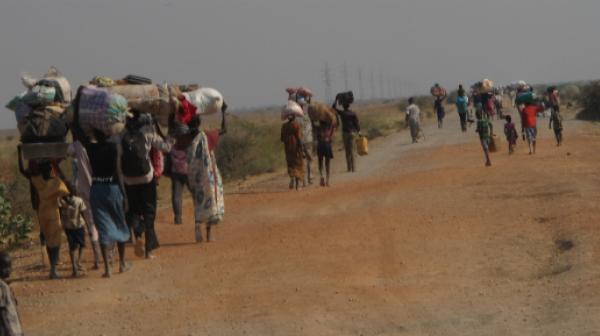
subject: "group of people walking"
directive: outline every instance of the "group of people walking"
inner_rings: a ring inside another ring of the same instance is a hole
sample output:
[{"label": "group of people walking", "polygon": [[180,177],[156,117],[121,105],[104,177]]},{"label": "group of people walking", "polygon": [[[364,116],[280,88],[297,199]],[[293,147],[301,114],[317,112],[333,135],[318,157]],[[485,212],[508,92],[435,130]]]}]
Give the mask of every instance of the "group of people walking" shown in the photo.
[{"label": "group of people walking", "polygon": [[[297,100],[304,112],[302,117],[290,114],[282,125],[281,130],[281,140],[284,145],[288,174],[290,178],[289,188],[298,190],[301,184],[305,186],[312,183],[312,158],[316,154],[318,161],[318,168],[320,180],[320,186],[325,187],[330,186],[331,168],[331,161],[334,157],[333,143],[336,130],[341,123],[343,145],[344,145],[347,168],[348,172],[356,172],[356,139],[360,134],[360,124],[356,113],[350,109],[351,103],[338,94],[332,106],[336,118],[331,120],[323,119],[316,121],[310,118],[308,111],[310,99]],[[341,104],[342,109],[338,109]]]},{"label": "group of people walking", "polygon": [[83,250],[86,246],[86,232],[92,247],[94,259],[93,268],[98,270],[101,257],[104,264],[104,277],[111,277],[112,252],[115,246],[118,252],[119,272],[127,272],[132,266],[126,261],[125,250],[126,243],[133,243],[135,255],[142,258],[155,259],[154,251],[161,246],[154,226],[157,213],[157,186],[161,174],[171,177],[174,224],[182,224],[182,194],[185,185],[191,193],[194,204],[195,226],[195,238],[198,243],[204,241],[203,230],[208,241],[214,240],[213,226],[220,222],[224,215],[223,184],[214,153],[220,136],[226,132],[226,104],[223,104],[221,128],[216,130],[201,130],[201,116],[196,115],[186,123],[182,123],[172,116],[169,127],[169,135],[165,136],[156,122],[150,114],[134,110],[129,113],[124,130],[118,134],[108,135],[98,129],[93,129],[91,134],[84,132],[75,121],[71,128],[73,140],[67,152],[73,163],[72,177],[68,177],[62,172],[58,160],[30,160],[26,168],[19,147],[19,165],[21,173],[32,183],[32,206],[37,210],[40,227],[40,238],[46,249],[50,263],[50,279],[58,278],[57,265],[59,260],[63,231],[67,237],[73,277],[78,277],[85,271],[80,262]]}]

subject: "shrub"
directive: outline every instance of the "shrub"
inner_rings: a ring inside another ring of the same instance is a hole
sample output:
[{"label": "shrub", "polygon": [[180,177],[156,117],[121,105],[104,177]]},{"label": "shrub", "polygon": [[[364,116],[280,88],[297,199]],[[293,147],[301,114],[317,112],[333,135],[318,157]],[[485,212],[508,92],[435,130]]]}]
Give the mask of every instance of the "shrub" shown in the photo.
[{"label": "shrub", "polygon": [[0,184],[0,245],[4,248],[9,248],[17,245],[26,239],[31,231],[33,226],[30,218],[27,218],[19,214],[15,215],[13,213],[13,208],[11,202],[5,197],[7,189],[4,184]]},{"label": "shrub", "polygon": [[583,110],[576,116],[580,119],[592,120],[596,120],[600,119],[600,81],[595,81],[588,84],[583,87],[579,96],[579,102]]},{"label": "shrub", "polygon": [[572,84],[568,84],[561,88],[559,88],[560,92],[561,99],[565,102],[574,102],[578,101],[581,92],[580,88],[576,85]]}]

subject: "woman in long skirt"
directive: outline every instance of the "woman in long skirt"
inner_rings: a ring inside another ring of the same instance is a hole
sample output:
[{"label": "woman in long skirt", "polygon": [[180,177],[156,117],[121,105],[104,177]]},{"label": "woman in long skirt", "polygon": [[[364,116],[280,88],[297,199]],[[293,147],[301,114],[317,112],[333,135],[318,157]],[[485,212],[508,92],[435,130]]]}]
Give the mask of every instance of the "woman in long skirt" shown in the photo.
[{"label": "woman in long skirt", "polygon": [[124,204],[124,194],[119,179],[118,169],[119,155],[116,143],[109,141],[103,132],[95,129],[94,133],[96,142],[86,142],[86,149],[88,153],[92,170],[92,186],[90,192],[90,201],[95,224],[98,232],[102,255],[105,266],[105,272],[103,277],[109,278],[112,274],[109,259],[109,251],[115,242],[117,245],[119,256],[119,269],[121,273],[128,271],[132,266],[125,262],[125,243],[130,239],[130,231],[125,219]]},{"label": "woman in long skirt", "polygon": [[290,180],[289,188],[293,190],[294,186],[298,191],[300,181],[304,179],[304,166],[302,136],[301,125],[296,120],[295,115],[290,115],[287,121],[282,125],[281,134],[281,140],[284,144],[288,173]]},{"label": "woman in long skirt", "polygon": [[213,130],[200,130],[201,120],[199,116],[195,116],[189,125],[191,135],[194,139],[188,149],[188,157],[189,161],[188,168],[188,182],[193,195],[195,218],[195,237],[197,242],[203,242],[201,225],[206,224],[206,237],[207,241],[211,242],[215,240],[212,227],[218,224],[223,220],[225,211],[224,200],[224,194],[222,178],[218,167],[214,151],[218,144],[219,137],[226,133],[226,120],[225,115],[226,105],[224,104],[222,111],[222,120],[221,129]]}]

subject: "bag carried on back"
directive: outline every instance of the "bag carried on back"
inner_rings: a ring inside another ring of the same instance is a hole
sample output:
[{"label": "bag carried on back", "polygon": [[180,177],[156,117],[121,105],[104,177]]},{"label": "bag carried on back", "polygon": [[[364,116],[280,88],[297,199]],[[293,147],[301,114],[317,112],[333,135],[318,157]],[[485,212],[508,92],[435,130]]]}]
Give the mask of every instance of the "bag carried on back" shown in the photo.
[{"label": "bag carried on back", "polygon": [[125,132],[122,139],[122,146],[121,167],[124,175],[128,177],[138,177],[147,175],[151,170],[151,163],[149,160],[146,145],[146,138],[141,130],[134,130]]}]

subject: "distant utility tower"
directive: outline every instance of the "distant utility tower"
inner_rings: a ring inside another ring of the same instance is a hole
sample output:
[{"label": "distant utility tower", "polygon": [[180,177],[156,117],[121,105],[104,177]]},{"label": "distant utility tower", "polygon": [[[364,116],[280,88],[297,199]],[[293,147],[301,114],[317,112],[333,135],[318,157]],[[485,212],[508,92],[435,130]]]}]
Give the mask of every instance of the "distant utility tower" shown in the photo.
[{"label": "distant utility tower", "polygon": [[344,80],[344,89],[345,91],[349,91],[349,77],[348,66],[346,61],[344,61],[342,72]]},{"label": "distant utility tower", "polygon": [[380,98],[385,98],[384,86],[384,77],[383,73],[380,72],[379,75],[379,86]]},{"label": "distant utility tower", "polygon": [[327,102],[331,102],[332,98],[332,84],[331,69],[327,61],[325,63],[323,71],[323,76],[325,92],[324,99]]},{"label": "distant utility tower", "polygon": [[358,70],[359,92],[358,91],[359,100],[364,100],[364,94],[363,79],[363,75],[362,70],[359,66]]},{"label": "distant utility tower", "polygon": [[375,99],[376,97],[375,79],[374,73],[373,70],[371,70],[370,75],[370,87],[371,99]]}]

